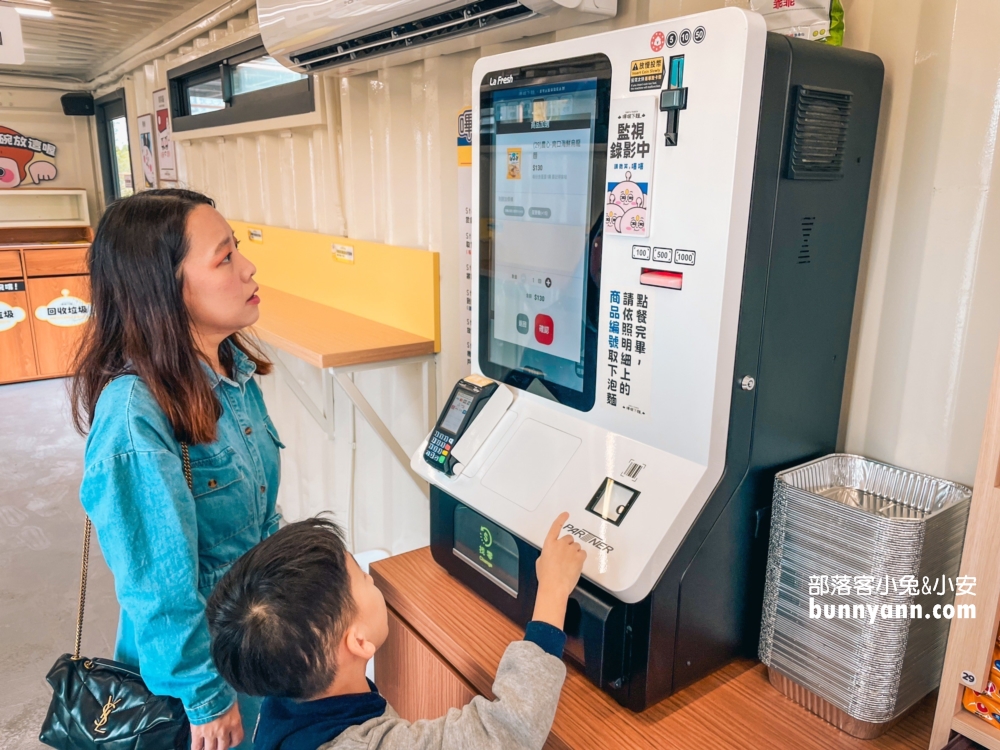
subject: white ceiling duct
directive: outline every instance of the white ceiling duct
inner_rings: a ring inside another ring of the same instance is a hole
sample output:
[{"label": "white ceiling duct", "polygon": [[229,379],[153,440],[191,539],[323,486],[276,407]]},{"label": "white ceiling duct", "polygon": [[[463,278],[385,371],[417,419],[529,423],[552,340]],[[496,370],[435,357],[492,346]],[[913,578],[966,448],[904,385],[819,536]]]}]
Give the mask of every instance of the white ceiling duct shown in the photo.
[{"label": "white ceiling duct", "polygon": [[617,12],[617,0],[447,0],[257,0],[258,18],[263,41],[270,54],[289,68],[305,74],[333,70],[346,75],[367,71],[379,66],[379,57],[394,55],[393,63],[404,63],[418,59],[501,42],[613,17]]}]

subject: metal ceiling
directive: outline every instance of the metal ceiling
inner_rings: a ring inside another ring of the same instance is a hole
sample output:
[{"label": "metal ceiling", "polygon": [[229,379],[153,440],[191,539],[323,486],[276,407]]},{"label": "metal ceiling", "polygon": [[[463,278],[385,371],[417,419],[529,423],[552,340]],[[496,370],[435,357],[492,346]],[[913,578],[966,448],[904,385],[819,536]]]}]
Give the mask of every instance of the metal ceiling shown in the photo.
[{"label": "metal ceiling", "polygon": [[0,5],[52,11],[52,18],[21,17],[25,51],[25,64],[20,66],[0,65],[0,73],[16,73],[38,76],[66,76],[86,80],[93,77],[103,63],[203,0],[49,0],[0,0]]}]

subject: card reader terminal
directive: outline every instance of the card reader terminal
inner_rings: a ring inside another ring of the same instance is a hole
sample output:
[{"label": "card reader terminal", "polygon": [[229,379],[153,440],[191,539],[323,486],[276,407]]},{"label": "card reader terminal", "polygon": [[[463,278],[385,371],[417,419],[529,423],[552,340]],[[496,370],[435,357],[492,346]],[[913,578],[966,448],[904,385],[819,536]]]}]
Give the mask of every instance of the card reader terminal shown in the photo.
[{"label": "card reader terminal", "polygon": [[454,475],[456,465],[459,461],[454,454],[455,446],[498,388],[498,384],[491,379],[478,375],[470,375],[457,382],[445,407],[442,412],[428,441],[424,456],[426,462],[448,476]]}]

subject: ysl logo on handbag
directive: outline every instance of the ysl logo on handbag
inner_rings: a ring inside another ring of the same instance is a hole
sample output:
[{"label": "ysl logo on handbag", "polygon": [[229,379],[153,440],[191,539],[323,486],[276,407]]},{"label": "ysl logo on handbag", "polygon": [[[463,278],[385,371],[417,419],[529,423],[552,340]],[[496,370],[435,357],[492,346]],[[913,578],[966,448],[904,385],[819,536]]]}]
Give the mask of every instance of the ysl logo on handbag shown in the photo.
[{"label": "ysl logo on handbag", "polygon": [[114,701],[112,696],[109,695],[108,699],[102,709],[102,715],[94,722],[94,729],[96,732],[104,734],[107,730],[103,728],[107,723],[110,713],[116,709],[121,700]]}]

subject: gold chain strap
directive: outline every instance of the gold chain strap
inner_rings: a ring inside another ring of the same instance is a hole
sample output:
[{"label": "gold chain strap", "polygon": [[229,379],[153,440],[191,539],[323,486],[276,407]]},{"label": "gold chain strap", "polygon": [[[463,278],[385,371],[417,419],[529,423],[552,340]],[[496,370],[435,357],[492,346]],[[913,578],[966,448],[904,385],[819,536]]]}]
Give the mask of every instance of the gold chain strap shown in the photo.
[{"label": "gold chain strap", "polygon": [[91,534],[91,520],[86,516],[85,524],[80,581],[80,592],[77,617],[75,643],[73,660],[79,660],[80,656],[84,615],[87,579],[88,573],[90,540]]},{"label": "gold chain strap", "polygon": [[193,493],[193,482],[188,445],[185,443],[181,443],[183,471],[185,480],[190,491]]},{"label": "gold chain strap", "polygon": [[[92,523],[88,515],[85,519],[85,523],[80,580],[80,589],[73,660],[79,660],[81,648],[85,606],[86,591],[89,566],[89,557]],[[193,480],[188,445],[181,442],[183,473],[188,487],[193,493]]]}]

